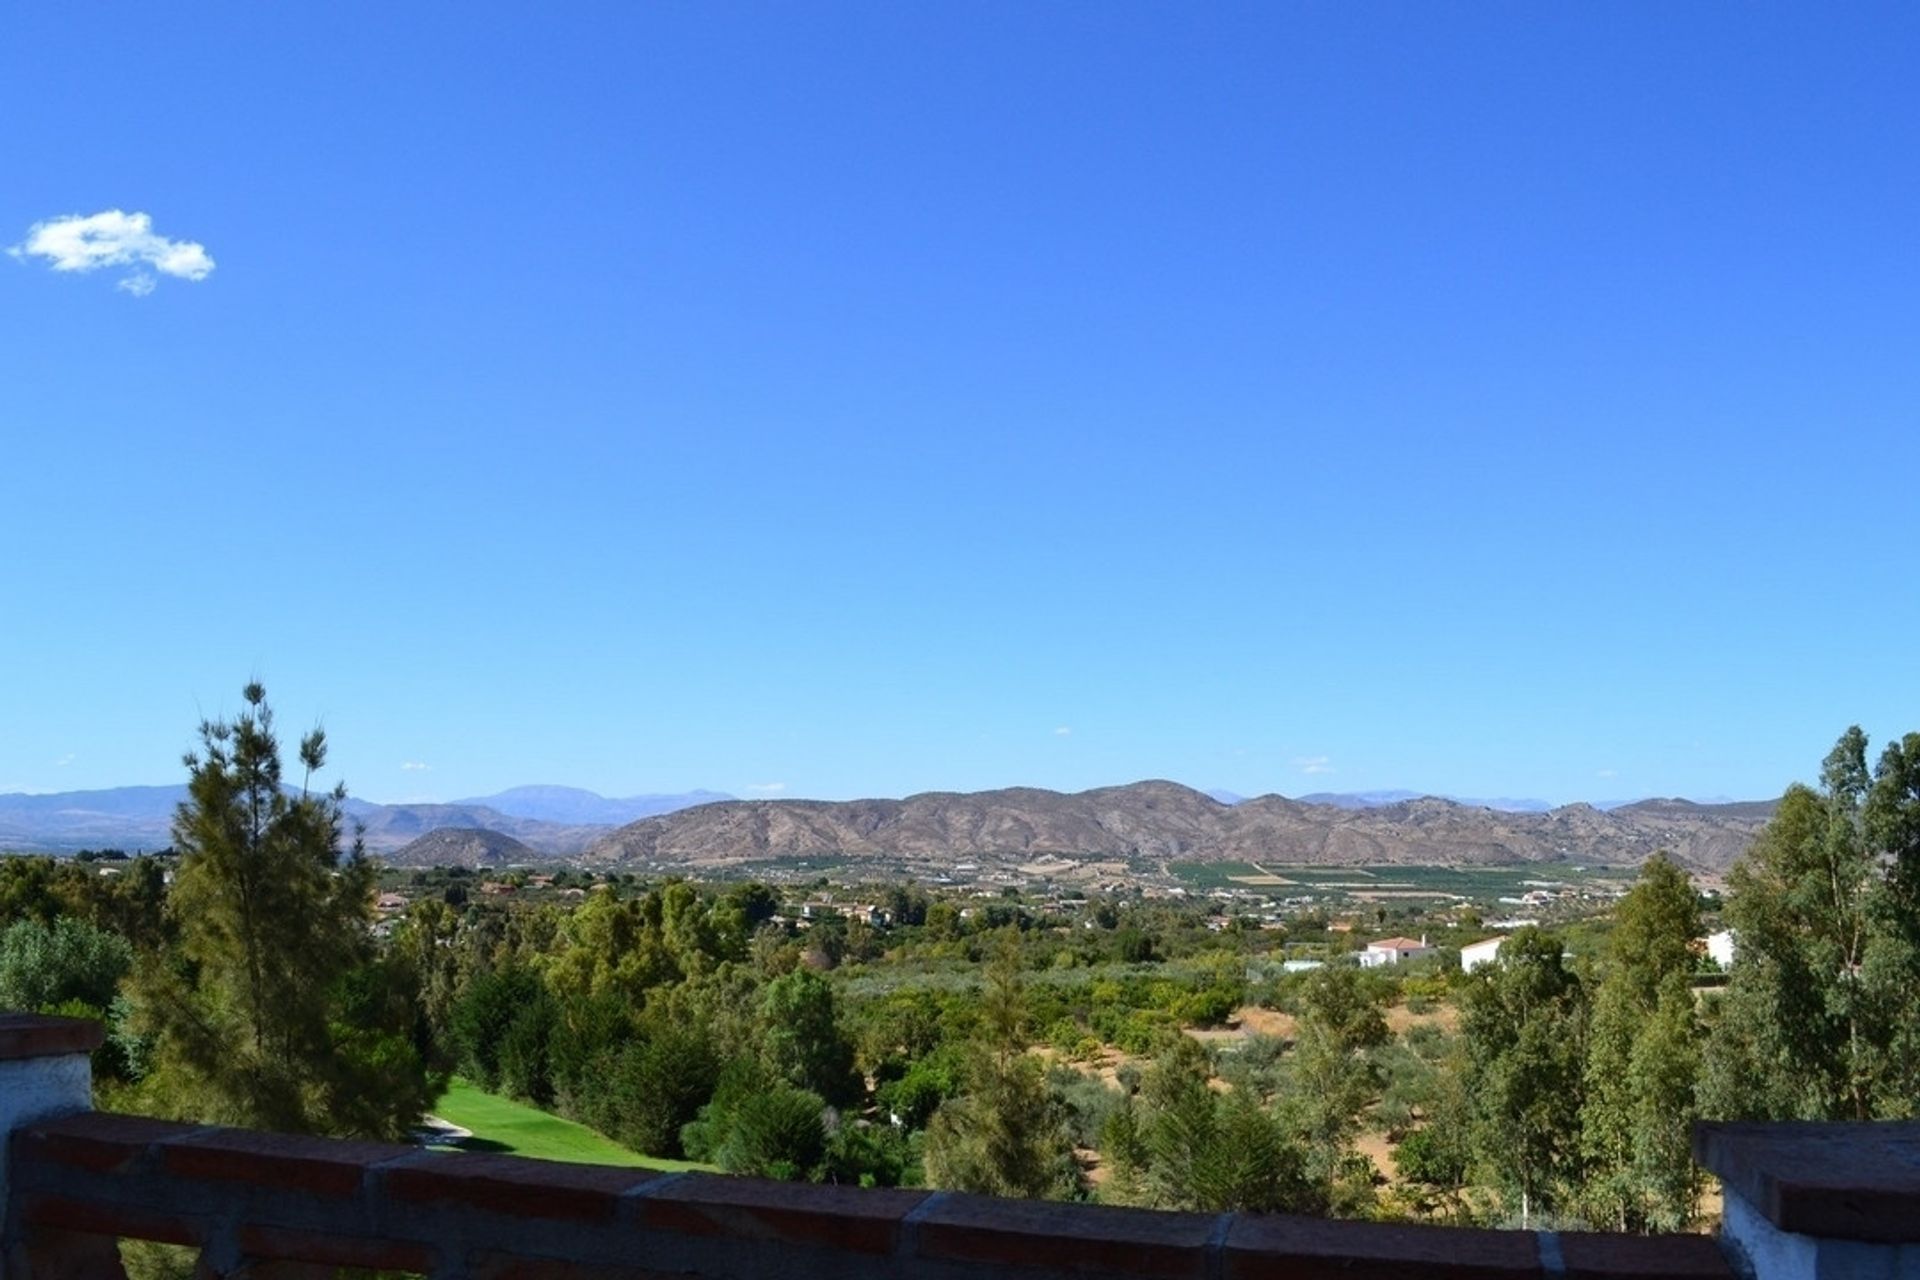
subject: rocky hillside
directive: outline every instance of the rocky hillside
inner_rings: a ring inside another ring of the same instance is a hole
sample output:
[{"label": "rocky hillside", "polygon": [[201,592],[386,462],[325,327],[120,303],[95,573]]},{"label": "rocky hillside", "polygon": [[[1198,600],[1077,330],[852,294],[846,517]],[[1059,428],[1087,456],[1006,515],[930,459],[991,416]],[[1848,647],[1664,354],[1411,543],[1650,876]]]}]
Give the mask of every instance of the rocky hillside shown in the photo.
[{"label": "rocky hillside", "polygon": [[813,801],[739,801],[710,804],[629,824],[587,847],[587,861],[696,867],[778,859],[873,859],[918,862],[1027,860],[1047,853],[1082,859],[1260,861],[1300,864],[1490,864],[1561,860],[1598,865],[1633,865],[1660,849],[1698,871],[1720,871],[1742,852],[1764,824],[1769,805],[1704,806],[1681,801],[1649,801],[1604,812],[1580,803],[1542,812],[1505,812],[1427,797],[1368,808],[1341,808],[1267,796],[1228,805],[1181,784],[1153,781],[1070,794],[1023,788],[975,793],[926,793],[901,800]]},{"label": "rocky hillside", "polygon": [[553,860],[528,845],[495,831],[477,828],[448,827],[437,829],[382,857],[382,861],[393,865],[415,867],[458,866],[471,868],[482,865],[496,867]]},{"label": "rocky hillside", "polygon": [[349,800],[348,815],[364,827],[364,840],[368,850],[386,857],[420,837],[445,828],[481,829],[510,836],[541,854],[552,856],[573,856],[607,832],[606,826],[561,824],[511,816],[484,806],[459,804],[411,804],[389,805],[366,804]]}]

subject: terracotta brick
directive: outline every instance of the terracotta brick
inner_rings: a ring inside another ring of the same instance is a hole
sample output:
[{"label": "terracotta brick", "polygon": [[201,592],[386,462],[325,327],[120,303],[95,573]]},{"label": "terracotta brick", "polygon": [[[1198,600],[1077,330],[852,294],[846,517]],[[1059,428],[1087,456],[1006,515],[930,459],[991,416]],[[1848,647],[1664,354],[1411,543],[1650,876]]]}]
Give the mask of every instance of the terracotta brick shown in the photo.
[{"label": "terracotta brick", "polygon": [[179,1138],[194,1131],[196,1126],[112,1113],[84,1112],[28,1126],[14,1136],[12,1149],[16,1159],[26,1163],[43,1162],[98,1172],[120,1172],[146,1153],[153,1143]]},{"label": "terracotta brick", "polygon": [[1237,1217],[1225,1246],[1223,1280],[1319,1280],[1323,1277],[1340,1277],[1344,1280],[1402,1280],[1410,1276],[1442,1280],[1534,1280],[1542,1275],[1537,1241],[1533,1233],[1401,1224],[1337,1221],[1287,1215],[1244,1215]]},{"label": "terracotta brick", "polygon": [[37,1231],[25,1241],[26,1269],[35,1280],[126,1280],[116,1241],[104,1235],[52,1230]]},{"label": "terracotta brick", "polygon": [[1560,1232],[1558,1242],[1568,1280],[1731,1280],[1733,1274],[1715,1238],[1699,1235],[1637,1236],[1620,1234]]},{"label": "terracotta brick", "polygon": [[104,1036],[103,1024],[89,1019],[17,1013],[0,1014],[0,1061],[40,1057],[90,1053],[102,1044]]},{"label": "terracotta brick", "polygon": [[435,1269],[436,1251],[420,1243],[365,1238],[281,1228],[242,1225],[237,1232],[241,1254],[255,1258],[282,1259],[364,1269],[426,1273]]},{"label": "terracotta brick", "polygon": [[216,1270],[203,1252],[196,1269],[196,1280],[336,1280],[337,1268],[323,1264],[268,1258],[242,1258],[232,1270],[223,1272]]},{"label": "terracotta brick", "polygon": [[1051,1269],[1201,1280],[1208,1275],[1206,1249],[1220,1216],[956,1194],[938,1204],[916,1222],[916,1258],[1041,1267]]},{"label": "terracotta brick", "polygon": [[636,1217],[646,1227],[691,1234],[778,1241],[877,1255],[891,1254],[897,1245],[901,1219],[927,1197],[927,1191],[838,1187],[697,1174],[676,1180],[636,1199]]},{"label": "terracotta brick", "polygon": [[158,1210],[129,1208],[120,1205],[54,1195],[30,1194],[25,1199],[21,1210],[23,1221],[36,1229],[48,1228],[97,1233],[103,1235],[182,1245],[197,1245],[203,1242],[198,1224],[187,1217]]},{"label": "terracotta brick", "polygon": [[600,1223],[614,1220],[621,1195],[661,1175],[651,1170],[563,1163],[520,1157],[471,1154],[447,1154],[385,1172],[385,1193],[392,1199],[405,1202],[449,1202],[513,1216]]},{"label": "terracotta brick", "polygon": [[636,1267],[574,1264],[551,1259],[533,1259],[494,1254],[480,1254],[468,1260],[466,1268],[467,1280],[687,1280],[687,1276],[651,1271]]},{"label": "terracotta brick", "polygon": [[389,1144],[223,1129],[195,1137],[171,1139],[159,1145],[164,1171],[171,1176],[233,1181],[336,1198],[358,1196],[369,1165],[410,1154],[418,1149]]}]

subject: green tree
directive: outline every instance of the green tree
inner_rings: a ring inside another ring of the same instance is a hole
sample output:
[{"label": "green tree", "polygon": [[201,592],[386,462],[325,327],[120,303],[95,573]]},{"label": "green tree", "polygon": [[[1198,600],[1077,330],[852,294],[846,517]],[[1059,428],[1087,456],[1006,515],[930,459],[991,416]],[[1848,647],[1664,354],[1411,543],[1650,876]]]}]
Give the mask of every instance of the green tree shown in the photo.
[{"label": "green tree", "polygon": [[816,1178],[828,1149],[824,1102],[818,1094],[792,1087],[770,1076],[761,1061],[740,1057],[722,1069],[711,1099],[681,1131],[682,1148],[690,1158],[715,1163],[730,1172],[795,1180]]},{"label": "green tree", "polygon": [[1046,1084],[1040,1061],[1027,1052],[1024,993],[1019,977],[1017,936],[1010,930],[1002,938],[987,972],[980,1030],[971,1048],[964,1093],[941,1104],[927,1130],[924,1158],[929,1185],[985,1194],[1031,1198],[1063,1198],[1078,1189],[1078,1175],[1063,1112]]},{"label": "green tree", "polygon": [[767,983],[761,1002],[760,1045],[767,1068],[777,1078],[840,1105],[857,1099],[861,1083],[854,1071],[854,1046],[840,1024],[837,1001],[827,980],[811,970],[800,969]]},{"label": "green tree", "polygon": [[181,858],[166,908],[180,940],[165,962],[144,967],[135,986],[139,1025],[154,1041],[147,1096],[159,1110],[194,1118],[288,1131],[400,1136],[415,1124],[433,1096],[435,1084],[403,1026],[353,1026],[345,1020],[348,982],[357,969],[377,965],[370,934],[374,870],[357,844],[342,857],[344,787],[316,795],[307,784],[325,762],[325,738],[318,729],[302,738],[297,755],[307,778],[296,793],[283,785],[279,746],[264,691],[257,682],[244,689],[246,708],[235,720],[202,723],[199,752],[187,754],[188,796],[175,817],[173,836]]},{"label": "green tree", "polygon": [[1646,862],[1635,888],[1622,900],[1610,944],[1607,974],[1595,996],[1583,1082],[1581,1148],[1586,1164],[1582,1200],[1595,1223],[1617,1230],[1679,1230],[1692,1220],[1700,1182],[1686,1135],[1697,1115],[1698,1028],[1687,978],[1692,966],[1691,944],[1700,932],[1698,898],[1684,872],[1662,855]]},{"label": "green tree", "polygon": [[1145,1073],[1139,1095],[1114,1112],[1103,1128],[1102,1147],[1116,1174],[1106,1198],[1156,1207],[1201,1211],[1306,1211],[1321,1208],[1324,1202],[1308,1176],[1302,1152],[1276,1120],[1244,1089],[1220,1095],[1209,1086],[1210,1069],[1204,1048],[1184,1035]]},{"label": "green tree", "polygon": [[1534,1213],[1553,1210],[1578,1174],[1585,1001],[1580,979],[1566,966],[1560,941],[1535,927],[1511,934],[1495,964],[1482,967],[1469,976],[1464,1000],[1463,1033],[1467,1043],[1476,1153],[1526,1225]]},{"label": "green tree", "polygon": [[[503,1088],[508,1043],[517,1021],[527,1009],[540,1007],[548,997],[539,977],[530,970],[515,964],[479,974],[470,981],[451,1010],[450,1025],[460,1071],[484,1090]],[[528,1033],[523,1032],[520,1052],[523,1056]]]},{"label": "green tree", "polygon": [[680,1134],[711,1096],[718,1065],[712,1046],[698,1027],[657,1017],[643,1021],[641,1035],[627,1042],[618,1053],[611,1079],[600,1084],[609,1093],[610,1135],[640,1152],[675,1158],[682,1154]]},{"label": "green tree", "polygon": [[1311,973],[1301,987],[1301,1028],[1293,1048],[1285,1060],[1282,1111],[1304,1144],[1307,1168],[1328,1208],[1345,1215],[1363,1213],[1371,1197],[1372,1171],[1351,1152],[1361,1114],[1381,1089],[1381,1075],[1373,1054],[1390,1039],[1383,1012],[1388,990],[1377,976],[1350,965],[1330,965]]},{"label": "green tree", "polygon": [[114,999],[120,982],[132,966],[133,950],[123,938],[73,918],[61,917],[49,925],[32,918],[21,919],[0,933],[0,1008],[39,1010],[76,1001],[96,1011],[105,1011]]},{"label": "green tree", "polygon": [[1908,1117],[1920,1099],[1920,1015],[1910,996],[1920,978],[1920,735],[1911,734],[1887,747],[1874,771],[1868,771],[1866,737],[1857,727],[1847,730],[1824,761],[1818,790],[1797,783],[1787,791],[1761,838],[1730,872],[1726,911],[1738,949],[1708,1044],[1703,1086],[1705,1113],[1719,1118],[1853,1120]]},{"label": "green tree", "polygon": [[1697,1091],[1701,1042],[1692,993],[1684,976],[1676,974],[1666,979],[1651,1017],[1636,1040],[1627,1069],[1633,1095],[1631,1174],[1644,1203],[1645,1226],[1653,1231],[1685,1230],[1694,1220],[1703,1178],[1692,1157],[1691,1128],[1698,1115]]}]

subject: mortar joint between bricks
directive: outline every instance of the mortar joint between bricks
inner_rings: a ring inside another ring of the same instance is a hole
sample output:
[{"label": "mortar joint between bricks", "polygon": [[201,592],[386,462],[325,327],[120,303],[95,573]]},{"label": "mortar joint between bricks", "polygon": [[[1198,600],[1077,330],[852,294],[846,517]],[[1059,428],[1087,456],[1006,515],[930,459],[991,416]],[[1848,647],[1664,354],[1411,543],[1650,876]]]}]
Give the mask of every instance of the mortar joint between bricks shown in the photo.
[{"label": "mortar joint between bricks", "polygon": [[165,1150],[169,1145],[190,1142],[225,1131],[227,1126],[212,1124],[204,1124],[188,1129],[181,1133],[146,1143],[141,1152],[130,1164],[131,1169],[141,1173],[158,1172],[165,1157]]},{"label": "mortar joint between bricks", "polygon": [[688,1179],[694,1171],[680,1170],[641,1183],[621,1193],[617,1198],[616,1219],[623,1224],[630,1225],[639,1222],[643,1202]]},{"label": "mortar joint between bricks", "polygon": [[1566,1275],[1566,1266],[1559,1236],[1555,1231],[1542,1230],[1535,1233],[1539,1261],[1544,1275],[1549,1280],[1555,1280]]},{"label": "mortar joint between bricks", "polygon": [[1222,1212],[1216,1219],[1203,1246],[1203,1263],[1206,1280],[1222,1280],[1225,1273],[1225,1245],[1237,1217],[1234,1212]]},{"label": "mortar joint between bricks", "polygon": [[952,1198],[954,1192],[947,1190],[935,1190],[903,1216],[900,1221],[896,1251],[899,1258],[912,1260],[918,1258],[920,1226],[935,1210]]}]

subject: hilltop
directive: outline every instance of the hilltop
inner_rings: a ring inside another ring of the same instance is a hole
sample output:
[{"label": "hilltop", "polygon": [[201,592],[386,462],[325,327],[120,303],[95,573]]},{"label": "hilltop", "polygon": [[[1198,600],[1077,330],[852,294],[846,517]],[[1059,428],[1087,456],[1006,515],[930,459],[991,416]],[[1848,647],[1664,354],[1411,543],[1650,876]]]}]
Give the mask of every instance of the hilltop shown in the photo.
[{"label": "hilltop", "polygon": [[545,855],[523,843],[499,832],[476,828],[448,827],[435,830],[383,856],[383,861],[396,866],[414,867],[457,866],[465,867],[514,865],[549,860]]}]

